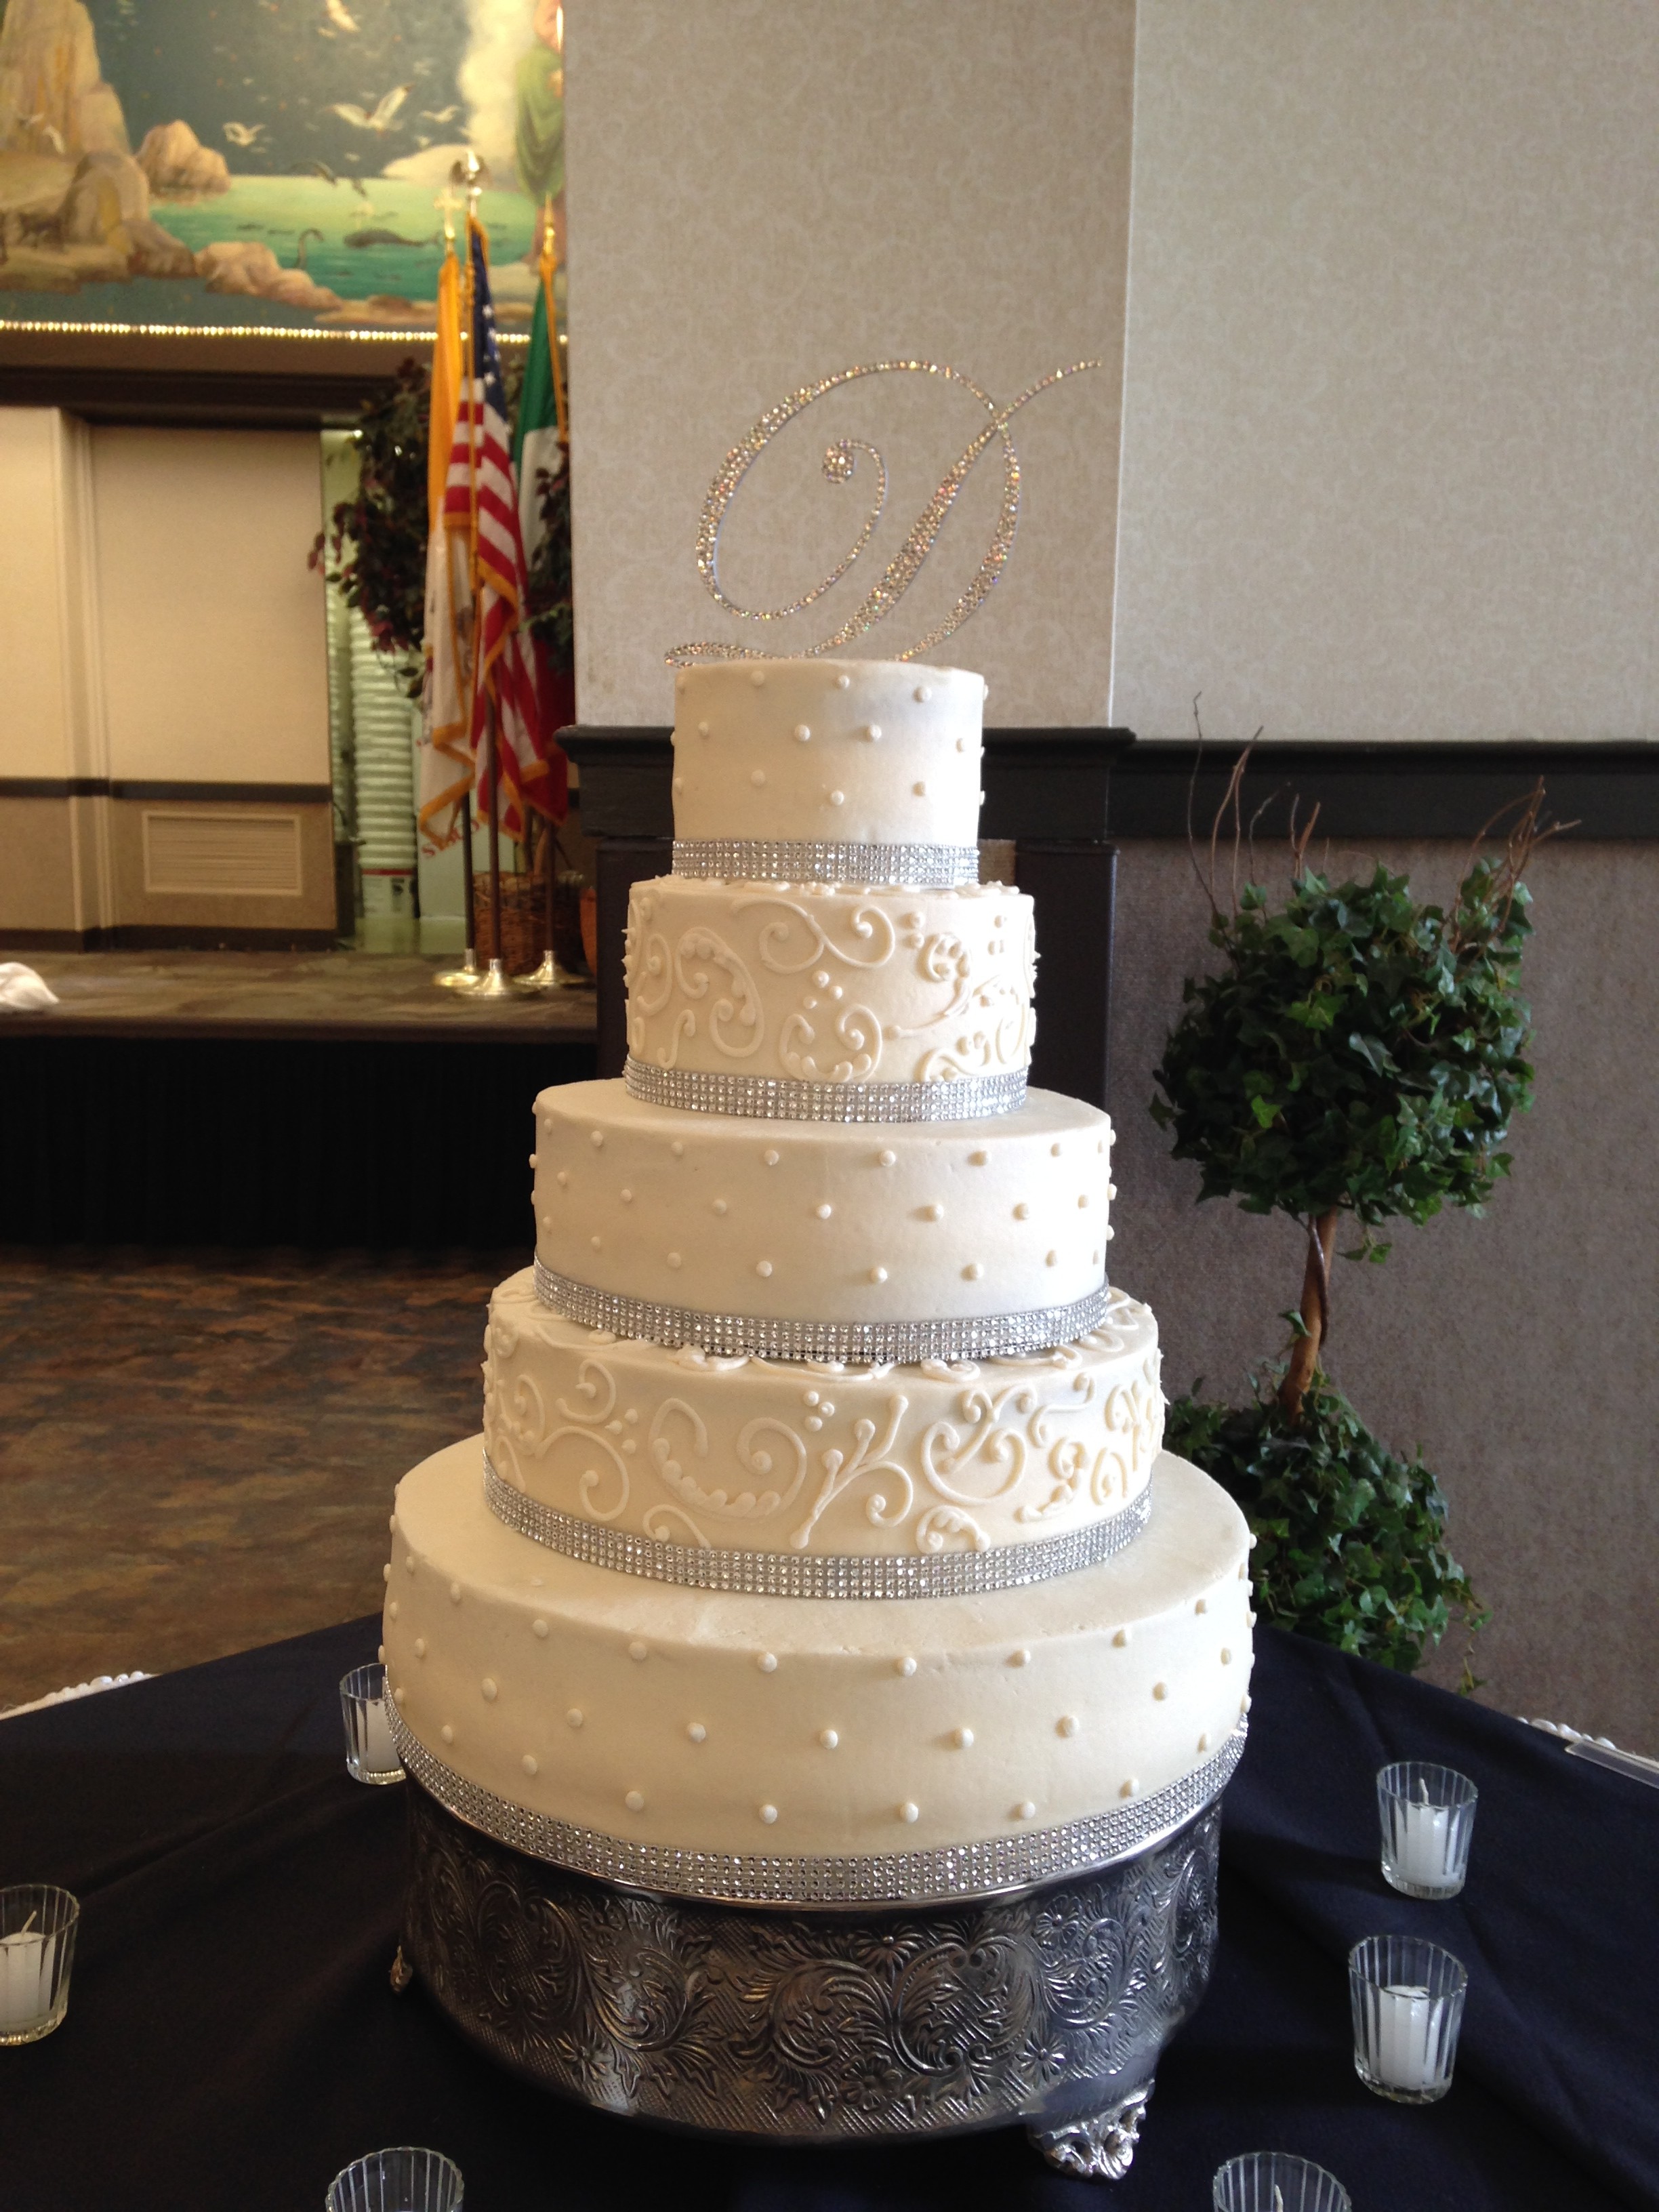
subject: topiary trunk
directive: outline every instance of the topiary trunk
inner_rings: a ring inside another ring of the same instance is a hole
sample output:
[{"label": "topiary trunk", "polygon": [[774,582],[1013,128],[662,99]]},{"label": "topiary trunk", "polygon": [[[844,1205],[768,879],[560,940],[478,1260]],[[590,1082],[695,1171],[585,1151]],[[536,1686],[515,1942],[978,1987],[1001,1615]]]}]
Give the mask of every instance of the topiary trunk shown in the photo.
[{"label": "topiary trunk", "polygon": [[1292,1346],[1286,1370],[1277,1395],[1281,1408],[1291,1422],[1300,1421],[1303,1401],[1318,1368],[1320,1347],[1330,1328],[1330,1272],[1339,1210],[1333,1208],[1319,1215],[1310,1224],[1300,1306],[1302,1329]]}]

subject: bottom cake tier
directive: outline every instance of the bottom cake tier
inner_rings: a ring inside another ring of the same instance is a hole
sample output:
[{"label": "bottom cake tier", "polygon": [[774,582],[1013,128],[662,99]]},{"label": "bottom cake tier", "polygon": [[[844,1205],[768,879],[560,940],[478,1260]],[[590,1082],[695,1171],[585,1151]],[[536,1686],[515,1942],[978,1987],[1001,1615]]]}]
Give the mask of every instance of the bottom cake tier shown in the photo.
[{"label": "bottom cake tier", "polygon": [[681,1589],[570,1559],[501,1524],[485,1504],[481,1446],[476,1438],[428,1459],[398,1486],[386,1612],[385,1654],[398,1735],[414,1771],[452,1810],[543,1856],[646,1887],[758,1899],[972,1893],[1102,1862],[1172,1828],[1214,1793],[1237,1757],[1251,1657],[1248,1533],[1237,1508],[1206,1475],[1167,1453],[1155,1463],[1148,1527],[1119,1557],[1048,1582],[973,1596],[896,1600],[781,1598]]}]

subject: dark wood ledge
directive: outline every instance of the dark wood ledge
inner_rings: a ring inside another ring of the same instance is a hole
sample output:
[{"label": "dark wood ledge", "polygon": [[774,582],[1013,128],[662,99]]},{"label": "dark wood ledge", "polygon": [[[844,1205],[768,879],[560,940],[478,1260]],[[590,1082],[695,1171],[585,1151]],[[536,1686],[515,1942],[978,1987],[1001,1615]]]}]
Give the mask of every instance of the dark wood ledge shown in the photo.
[{"label": "dark wood ledge", "polygon": [[[1659,742],[1335,742],[1261,744],[1253,752],[1243,793],[1245,819],[1267,803],[1257,834],[1272,837],[1285,830],[1293,798],[1300,821],[1318,804],[1321,834],[1344,838],[1468,839],[1542,778],[1551,814],[1576,824],[1574,836],[1596,840],[1659,838]],[[1184,838],[1188,819],[1206,835],[1238,753],[1236,747],[1140,740],[1119,729],[987,729],[981,836],[987,840]],[[665,837],[672,836],[671,734],[668,727],[574,726],[561,736],[582,772],[584,827],[595,836]]]}]

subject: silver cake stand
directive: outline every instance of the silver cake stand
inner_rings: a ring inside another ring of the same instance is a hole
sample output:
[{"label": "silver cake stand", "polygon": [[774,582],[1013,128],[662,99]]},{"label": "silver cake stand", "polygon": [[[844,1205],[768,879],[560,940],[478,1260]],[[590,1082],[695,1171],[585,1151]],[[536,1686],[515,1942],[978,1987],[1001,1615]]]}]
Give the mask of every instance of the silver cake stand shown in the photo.
[{"label": "silver cake stand", "polygon": [[1216,1941],[1219,1796],[1243,1739],[1210,1773],[1207,1800],[1141,1847],[1042,1884],[940,1902],[808,1908],[735,1903],[624,1886],[521,1851],[450,1809],[410,1771],[411,1861],[404,1951],[443,2012],[490,2057],[532,2082],[611,2112],[732,2137],[806,2144],[940,2135],[1019,2123],[1049,2163],[1078,2177],[1121,2178],[1130,2165],[1161,2051],[1204,1995]]}]

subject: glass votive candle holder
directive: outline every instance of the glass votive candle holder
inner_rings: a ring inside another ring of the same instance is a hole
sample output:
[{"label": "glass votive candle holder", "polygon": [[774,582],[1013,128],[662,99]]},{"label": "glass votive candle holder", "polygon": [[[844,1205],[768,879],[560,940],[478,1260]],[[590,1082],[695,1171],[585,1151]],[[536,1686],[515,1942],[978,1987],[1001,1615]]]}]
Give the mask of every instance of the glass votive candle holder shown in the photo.
[{"label": "glass votive candle holder", "polygon": [[1461,1961],[1437,1946],[1418,1937],[1375,1936],[1356,1945],[1349,1957],[1349,1973],[1356,2069],[1366,2087],[1393,2101],[1422,2105],[1437,2100],[1450,2087],[1467,1990],[1468,1974]]},{"label": "glass votive candle holder", "polygon": [[1326,2170],[1302,2158],[1284,2152],[1253,2152],[1230,2159],[1215,2174],[1212,2187],[1213,2212],[1352,2212],[1351,2197],[1340,2183]]},{"label": "glass votive candle holder", "polygon": [[67,1890],[46,1885],[29,1884],[0,1888],[0,2045],[28,2044],[40,2039],[61,2025],[67,2010],[72,1962],[80,1910],[77,1900]]},{"label": "glass votive candle holder", "polygon": [[1376,1777],[1381,1833],[1381,1867],[1386,1881],[1399,1892],[1418,1899],[1443,1899],[1456,1895],[1464,1886],[1478,1795],[1475,1785],[1463,1774],[1437,1765],[1407,1760],[1383,1767]]},{"label": "glass votive candle holder", "polygon": [[325,2212],[459,2212],[463,2203],[463,2177],[458,2166],[444,2154],[431,2149],[407,2146],[387,2148],[366,2155],[341,2171],[328,2187]]},{"label": "glass votive candle holder", "polygon": [[340,1680],[340,1697],[345,1732],[347,1770],[356,1780],[380,1786],[402,1781],[405,1775],[392,1738],[388,1715],[388,1698],[384,1665],[374,1663],[352,1670]]}]

